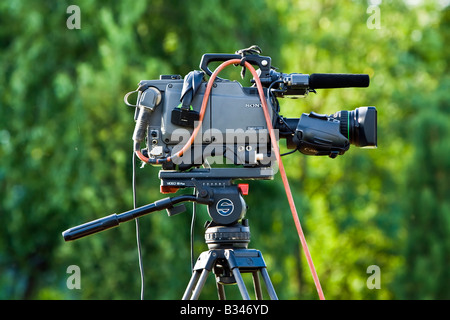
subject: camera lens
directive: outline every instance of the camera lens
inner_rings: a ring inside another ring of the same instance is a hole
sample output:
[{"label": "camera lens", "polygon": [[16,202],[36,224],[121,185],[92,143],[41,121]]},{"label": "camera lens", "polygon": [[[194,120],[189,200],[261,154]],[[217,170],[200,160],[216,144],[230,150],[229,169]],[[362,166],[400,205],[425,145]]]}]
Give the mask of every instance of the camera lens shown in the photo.
[{"label": "camera lens", "polygon": [[333,116],[340,121],[340,132],[348,139],[350,143],[358,147],[375,148],[377,147],[377,111],[375,107],[361,107],[351,111],[339,111]]}]

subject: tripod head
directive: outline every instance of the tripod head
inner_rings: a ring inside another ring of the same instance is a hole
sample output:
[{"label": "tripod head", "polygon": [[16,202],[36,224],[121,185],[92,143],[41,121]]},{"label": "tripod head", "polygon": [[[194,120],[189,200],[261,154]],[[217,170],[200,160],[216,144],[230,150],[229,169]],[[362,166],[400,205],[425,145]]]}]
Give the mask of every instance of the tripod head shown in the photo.
[{"label": "tripod head", "polygon": [[62,234],[65,241],[71,241],[118,226],[121,223],[126,222],[150,213],[166,209],[169,217],[187,211],[184,202],[194,202],[208,206],[208,213],[212,219],[211,226],[232,226],[245,216],[247,207],[242,196],[247,194],[249,185],[233,183],[237,180],[264,180],[273,179],[273,168],[263,167],[265,168],[222,168],[196,169],[186,172],[167,170],[160,170],[159,175],[161,182],[161,193],[171,193],[183,188],[196,188],[195,195],[183,195],[161,199],[155,202],[123,213],[110,215],[66,230]]},{"label": "tripod head", "polygon": [[273,179],[273,172],[272,168],[211,168],[209,169],[195,169],[188,172],[182,172],[173,170],[161,170],[158,175],[161,180],[161,193],[173,192],[181,188],[187,188],[191,187],[196,188],[196,197],[204,199],[208,198],[212,200],[208,204],[208,213],[211,218],[213,223],[217,225],[231,225],[244,217],[246,210],[245,202],[242,196],[248,194],[248,185],[244,184],[234,184],[234,180]]}]

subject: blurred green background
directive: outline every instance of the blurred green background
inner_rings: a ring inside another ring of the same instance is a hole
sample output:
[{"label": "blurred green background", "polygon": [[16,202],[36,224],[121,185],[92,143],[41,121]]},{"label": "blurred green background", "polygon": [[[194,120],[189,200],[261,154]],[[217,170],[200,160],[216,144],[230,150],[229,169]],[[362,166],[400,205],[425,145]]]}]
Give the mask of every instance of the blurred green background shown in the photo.
[{"label": "blurred green background", "polygon": [[[160,74],[185,74],[197,68],[203,53],[228,53],[257,43],[283,73],[368,73],[371,78],[370,87],[318,91],[301,100],[280,100],[282,116],[298,117],[304,112],[330,113],[370,105],[378,108],[378,149],[369,150],[352,147],[346,154],[335,159],[305,156],[299,153],[283,158],[312,256],[327,299],[450,299],[450,113],[449,92],[450,20],[449,1],[332,1],[211,0],[189,1],[44,1],[2,0],[0,8],[0,299],[140,299],[140,280],[134,222],[73,242],[65,243],[60,233],[67,228],[114,213],[132,209],[131,168],[133,120],[134,110],[123,103],[124,94],[135,89],[141,79],[158,79]],[[279,175],[273,181],[250,181],[250,193],[246,198],[252,235],[250,246],[262,250],[279,299],[317,299],[317,294],[297,236]],[[189,233],[191,209],[186,213],[170,218],[163,212],[140,218],[145,279],[145,299],[180,299],[190,277]],[[138,206],[163,198],[159,191],[158,168],[147,167],[137,170]],[[206,249],[203,239],[203,222],[209,218],[202,207],[195,223],[195,255]],[[80,7],[81,29],[68,29],[66,23],[72,14],[65,11],[73,3]],[[81,289],[69,289],[67,267],[78,265],[81,272]],[[367,285],[372,264],[379,267],[379,289],[370,289]],[[217,299],[214,282],[211,275],[200,298]],[[238,291],[230,287],[227,296],[239,298]],[[239,71],[236,67],[233,75],[239,81]]]}]

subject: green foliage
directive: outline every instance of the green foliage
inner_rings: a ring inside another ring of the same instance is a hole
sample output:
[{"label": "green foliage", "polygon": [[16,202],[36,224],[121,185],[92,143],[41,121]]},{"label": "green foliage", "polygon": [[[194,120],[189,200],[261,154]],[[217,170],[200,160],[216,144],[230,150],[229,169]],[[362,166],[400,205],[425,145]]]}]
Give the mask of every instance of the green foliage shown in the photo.
[{"label": "green foliage", "polygon": [[[134,223],[70,243],[64,243],[60,231],[87,221],[132,208],[131,173],[131,137],[134,126],[134,110],[124,105],[122,97],[143,79],[157,79],[160,74],[185,74],[198,67],[201,54],[209,52],[231,52],[257,43],[282,72],[326,72],[369,73],[372,82],[368,89],[321,90],[303,100],[280,100],[282,115],[298,118],[302,112],[333,113],[338,110],[350,110],[360,105],[375,105],[378,110],[378,150],[364,150],[353,147],[344,155],[333,160],[294,154],[284,159],[300,218],[327,299],[449,299],[450,210],[448,177],[450,173],[449,41],[450,13],[437,2],[385,1],[379,5],[380,29],[372,29],[367,26],[369,1],[182,1],[117,1],[106,4],[86,0],[75,3],[81,8],[81,29],[70,30],[66,26],[68,1],[42,1],[10,0],[0,2],[0,217],[0,299],[139,299],[140,285]],[[262,250],[278,295],[283,299],[316,299],[317,295],[295,229],[281,182],[278,175],[274,181],[252,181],[246,200],[250,208],[248,215],[252,232],[251,246]],[[180,299],[190,277],[189,231],[191,216],[189,212],[170,218],[160,212],[140,219],[145,276],[146,299]],[[158,168],[146,167],[137,172],[138,206],[160,199]],[[195,229],[195,256],[207,248],[202,240],[203,222],[209,218],[204,208],[199,208]],[[81,268],[81,290],[68,290],[66,268],[74,264]],[[378,265],[381,271],[381,289],[369,289],[366,284],[369,265]],[[209,279],[201,298],[216,299],[213,281]],[[239,69],[225,70],[223,76],[238,79]],[[239,293],[230,288],[229,298],[239,298]]]}]

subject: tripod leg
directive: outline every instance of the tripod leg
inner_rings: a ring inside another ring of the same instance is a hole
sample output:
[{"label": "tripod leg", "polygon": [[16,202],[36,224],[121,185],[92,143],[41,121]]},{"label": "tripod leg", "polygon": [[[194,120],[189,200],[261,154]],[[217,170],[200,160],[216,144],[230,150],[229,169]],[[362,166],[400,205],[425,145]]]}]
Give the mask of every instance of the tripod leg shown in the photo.
[{"label": "tripod leg", "polygon": [[242,296],[243,300],[250,300],[250,297],[248,293],[244,282],[238,267],[236,267],[232,269],[232,270],[234,277],[239,289]]},{"label": "tripod leg", "polygon": [[197,283],[200,276],[200,271],[198,270],[195,271],[194,270],[188,285],[182,298],[182,300],[186,300],[191,296],[193,288],[195,287]]},{"label": "tripod leg", "polygon": [[210,271],[206,269],[203,269],[197,284],[192,293],[191,301],[192,300],[197,300],[204,285],[206,281],[208,275]]},{"label": "tripod leg", "polygon": [[218,294],[219,300],[226,300],[225,292],[224,287],[224,285],[216,281],[216,285]]},{"label": "tripod leg", "polygon": [[208,275],[210,271],[206,269],[201,270],[203,271],[199,270],[194,271],[189,283],[182,298],[182,300],[197,300],[204,285],[206,281]]},{"label": "tripod leg", "polygon": [[252,272],[254,286],[255,290],[255,295],[257,300],[263,300],[262,292],[261,290],[261,286],[257,270]]},{"label": "tripod leg", "polygon": [[261,268],[260,270],[267,289],[269,295],[272,300],[278,300],[278,298],[274,289],[267,271],[266,268]]},{"label": "tripod leg", "polygon": [[198,259],[194,267],[194,270],[189,283],[183,296],[183,300],[189,299],[194,300],[198,299],[201,291],[207,279],[208,274],[212,269],[218,257],[218,253],[214,250],[210,250],[202,253]]},{"label": "tripod leg", "polygon": [[235,256],[235,254],[233,250],[226,250],[224,254],[227,261],[232,272],[239,289],[243,299],[246,300],[250,300],[250,298],[246,288],[237,263]]}]

